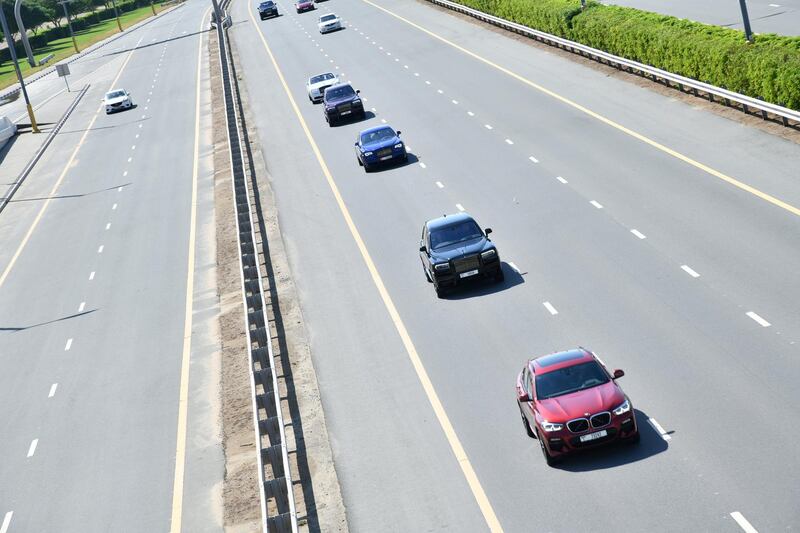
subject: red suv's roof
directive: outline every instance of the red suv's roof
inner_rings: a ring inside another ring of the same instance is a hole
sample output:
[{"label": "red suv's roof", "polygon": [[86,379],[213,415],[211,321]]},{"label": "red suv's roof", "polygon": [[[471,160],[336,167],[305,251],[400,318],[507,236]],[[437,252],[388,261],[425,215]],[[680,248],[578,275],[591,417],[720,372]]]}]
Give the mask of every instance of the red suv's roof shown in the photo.
[{"label": "red suv's roof", "polygon": [[592,354],[583,349],[579,348],[571,350],[549,354],[531,360],[532,369],[535,374],[541,374],[593,360]]}]

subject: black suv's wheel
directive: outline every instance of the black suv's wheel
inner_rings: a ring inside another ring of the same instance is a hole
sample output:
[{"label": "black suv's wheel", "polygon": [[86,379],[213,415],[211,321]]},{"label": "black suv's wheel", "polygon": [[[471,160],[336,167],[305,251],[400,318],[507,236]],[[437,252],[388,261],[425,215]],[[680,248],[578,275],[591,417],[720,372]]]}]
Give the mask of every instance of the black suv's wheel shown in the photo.
[{"label": "black suv's wheel", "polygon": [[561,458],[552,456],[548,451],[541,436],[542,435],[538,435],[539,444],[543,455],[548,465],[549,466],[553,466],[561,462]]},{"label": "black suv's wheel", "polygon": [[504,273],[502,270],[502,268],[498,268],[498,269],[494,276],[494,281],[498,283],[503,282],[504,280]]},{"label": "black suv's wheel", "polygon": [[433,282],[435,291],[438,298],[442,298],[444,297],[446,293],[446,289],[444,288],[438,283],[434,280]]}]

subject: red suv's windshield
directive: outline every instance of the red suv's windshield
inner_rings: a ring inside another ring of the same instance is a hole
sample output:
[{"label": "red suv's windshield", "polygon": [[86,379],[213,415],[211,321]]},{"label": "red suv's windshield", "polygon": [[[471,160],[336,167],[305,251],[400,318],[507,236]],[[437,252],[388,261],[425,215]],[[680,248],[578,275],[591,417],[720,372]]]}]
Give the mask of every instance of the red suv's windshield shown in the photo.
[{"label": "red suv's windshield", "polygon": [[541,374],[537,374],[535,380],[537,399],[541,400],[576,392],[588,388],[607,383],[610,379],[608,375],[596,361],[590,361]]}]

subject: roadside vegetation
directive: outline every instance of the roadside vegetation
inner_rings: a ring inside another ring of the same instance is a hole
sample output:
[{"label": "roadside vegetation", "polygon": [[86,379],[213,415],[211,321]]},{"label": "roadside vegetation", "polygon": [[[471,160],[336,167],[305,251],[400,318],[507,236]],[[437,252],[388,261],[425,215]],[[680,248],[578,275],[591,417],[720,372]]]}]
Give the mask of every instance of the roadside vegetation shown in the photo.
[{"label": "roadside vegetation", "polygon": [[582,11],[579,0],[454,0],[460,4],[620,56],[743,94],[794,109],[800,109],[800,37],[788,37],[771,34],[755,35],[753,43],[746,43],[743,32],[625,7],[604,5],[591,2]]},{"label": "roadside vegetation", "polygon": [[[26,58],[13,14],[13,1],[3,1],[2,5],[16,44],[16,49],[23,76],[42,70],[75,53],[61,6],[53,0],[24,0],[22,4],[21,15],[28,31],[30,43],[37,61],[53,53],[54,57],[42,66],[31,68]],[[82,51],[93,44],[113,35],[119,31],[110,0],[105,3],[98,1],[96,5],[86,2],[74,1],[69,4],[70,14],[78,48]],[[117,2],[121,26],[125,29],[153,15],[153,11],[148,0]],[[10,86],[17,81],[4,36],[0,33],[0,40],[3,44],[0,54],[0,89]],[[161,11],[162,7],[160,3],[154,3],[155,12]],[[53,15],[51,3],[62,16]],[[85,10],[74,16],[79,9]]]}]

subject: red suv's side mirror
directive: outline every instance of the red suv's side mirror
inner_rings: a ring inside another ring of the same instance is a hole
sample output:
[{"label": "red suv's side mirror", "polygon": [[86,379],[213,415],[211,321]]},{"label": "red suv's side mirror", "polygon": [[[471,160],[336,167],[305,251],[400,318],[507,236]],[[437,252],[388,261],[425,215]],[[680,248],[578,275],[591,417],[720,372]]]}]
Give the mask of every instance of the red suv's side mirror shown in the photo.
[{"label": "red suv's side mirror", "polygon": [[613,378],[616,379],[623,377],[625,374],[623,370],[621,369],[615,369],[613,373]]},{"label": "red suv's side mirror", "polygon": [[531,402],[532,400],[530,396],[523,390],[518,392],[518,401],[522,403],[527,402]]}]

